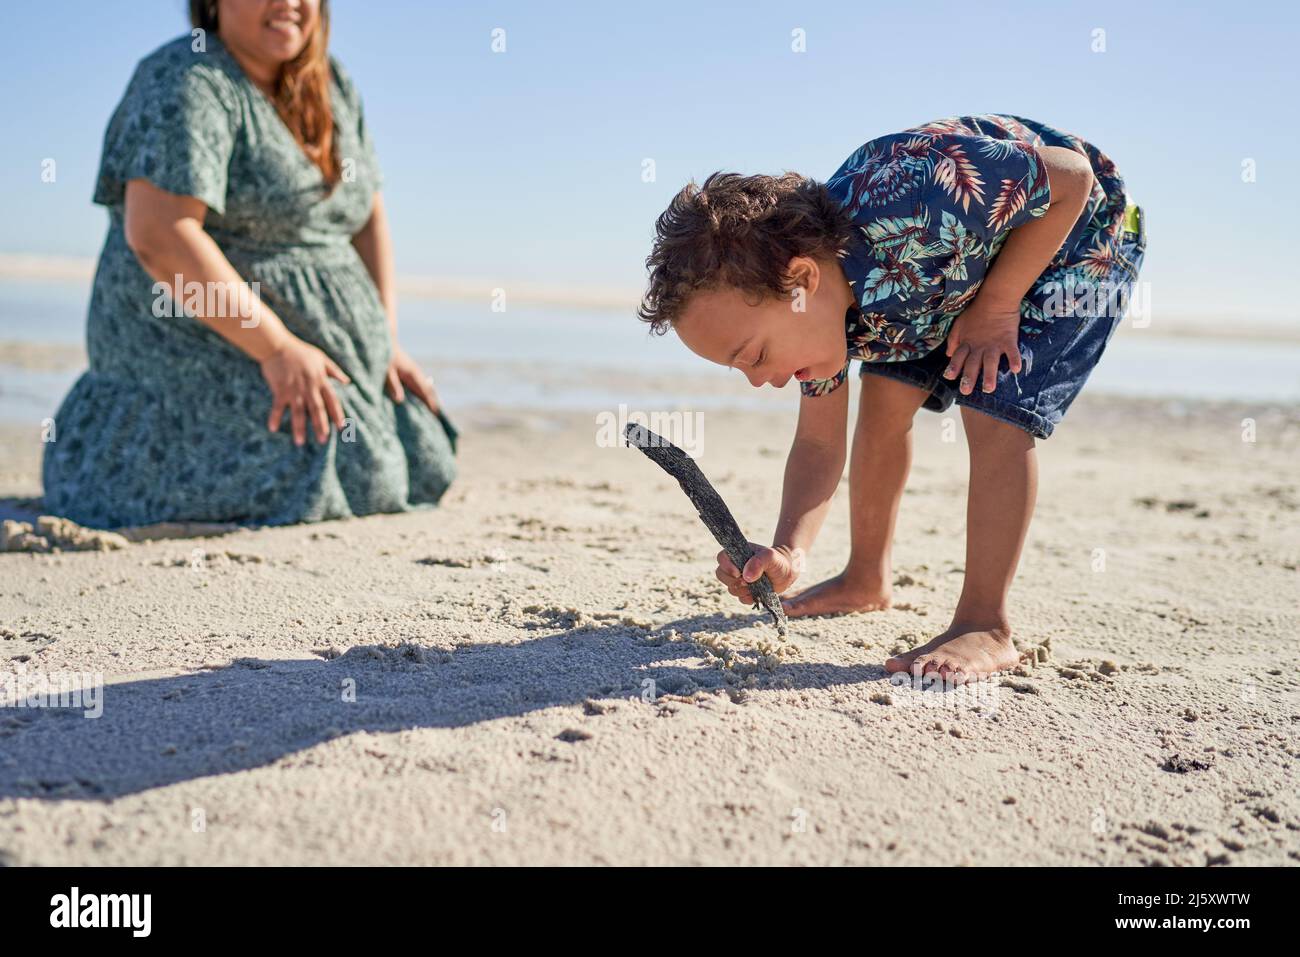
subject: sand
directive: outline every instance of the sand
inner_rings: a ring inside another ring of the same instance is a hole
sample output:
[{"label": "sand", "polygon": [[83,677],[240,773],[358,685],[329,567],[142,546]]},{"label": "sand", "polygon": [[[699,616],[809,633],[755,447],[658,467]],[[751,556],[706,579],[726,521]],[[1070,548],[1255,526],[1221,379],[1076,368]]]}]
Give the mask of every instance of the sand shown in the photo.
[{"label": "sand", "polygon": [[[918,418],[916,464],[899,523],[894,609],[846,618],[793,621],[788,643],[775,648],[768,619],[735,603],[711,576],[717,548],[674,483],[633,450],[597,446],[593,415],[465,409],[462,476],[440,510],[199,538],[154,538],[103,551],[0,554],[0,678],[103,674],[100,718],[76,709],[0,708],[0,864],[106,864],[1293,864],[1300,859],[1298,583],[1300,416],[1294,411],[1084,397],[1057,436],[1043,445],[1041,502],[1013,597],[1017,630],[1031,665],[972,691],[947,693],[892,684],[880,665],[894,649],[925,640],[946,625],[963,566],[965,447],[934,414]],[[754,412],[708,411],[701,465],[753,538],[771,535],[792,416],[790,393]],[[39,495],[35,428],[0,433],[0,496]],[[847,552],[847,505],[840,496],[803,581],[837,572]],[[1255,419],[1255,442],[1241,440],[1245,417]]]}]

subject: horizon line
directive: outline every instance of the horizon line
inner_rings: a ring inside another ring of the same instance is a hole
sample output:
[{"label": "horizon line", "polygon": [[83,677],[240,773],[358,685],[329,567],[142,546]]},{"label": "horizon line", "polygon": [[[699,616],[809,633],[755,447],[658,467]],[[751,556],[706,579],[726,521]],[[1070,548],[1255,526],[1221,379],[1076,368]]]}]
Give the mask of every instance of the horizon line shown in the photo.
[{"label": "horizon line", "polygon": [[[628,288],[597,285],[562,285],[523,281],[506,281],[475,277],[456,277],[402,274],[397,276],[397,292],[402,296],[419,300],[477,302],[489,301],[502,289],[511,301],[528,304],[598,310],[635,310],[641,302],[641,293]],[[1268,320],[1243,314],[1182,312],[1177,318],[1161,320],[1152,331],[1173,338],[1223,338],[1234,339],[1300,341],[1300,318]],[[24,281],[42,283],[91,283],[97,260],[85,257],[5,253],[0,251],[0,281]]]},{"label": "horizon line", "polygon": [[[404,296],[417,299],[483,302],[491,300],[498,290],[504,290],[509,300],[538,305],[559,305],[589,309],[635,309],[641,302],[641,291],[621,287],[594,285],[577,286],[521,281],[496,280],[478,277],[455,277],[401,274],[397,276],[397,292]],[[46,283],[91,283],[97,262],[92,258],[66,256],[0,253],[0,281],[26,281]]]}]

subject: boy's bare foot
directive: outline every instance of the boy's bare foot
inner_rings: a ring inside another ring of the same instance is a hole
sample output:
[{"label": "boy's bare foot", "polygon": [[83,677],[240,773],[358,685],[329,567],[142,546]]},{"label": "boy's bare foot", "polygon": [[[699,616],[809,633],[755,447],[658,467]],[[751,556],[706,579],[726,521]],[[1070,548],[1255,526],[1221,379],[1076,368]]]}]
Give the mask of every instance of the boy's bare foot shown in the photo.
[{"label": "boy's bare foot", "polygon": [[788,617],[802,617],[822,615],[835,615],[882,610],[890,607],[890,593],[887,587],[867,585],[851,579],[842,573],[782,600]]},{"label": "boy's bare foot", "polygon": [[990,675],[1002,670],[1014,667],[1019,663],[1019,655],[1012,642],[1010,628],[998,627],[983,629],[967,626],[955,625],[924,645],[888,659],[884,666],[889,673],[906,672],[918,677],[928,674],[938,674],[947,682],[960,684],[970,679]]}]

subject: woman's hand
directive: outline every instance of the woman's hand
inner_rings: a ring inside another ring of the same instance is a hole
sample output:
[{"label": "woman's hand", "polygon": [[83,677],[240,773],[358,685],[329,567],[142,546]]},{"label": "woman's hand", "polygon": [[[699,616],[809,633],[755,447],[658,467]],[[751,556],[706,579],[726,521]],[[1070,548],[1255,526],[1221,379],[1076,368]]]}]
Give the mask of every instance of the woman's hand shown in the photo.
[{"label": "woman's hand", "polygon": [[960,375],[959,390],[963,395],[971,395],[982,376],[982,389],[986,394],[995,391],[1000,360],[1005,356],[1011,373],[1019,373],[1022,365],[1018,345],[1020,316],[1018,300],[1014,306],[994,306],[982,301],[978,293],[971,305],[956,318],[947,339],[946,353],[951,358],[943,375],[950,380]]},{"label": "woman's hand", "polygon": [[273,401],[267,425],[271,432],[278,432],[286,408],[290,411],[293,440],[300,447],[306,440],[306,423],[309,415],[318,442],[323,445],[328,439],[330,421],[342,431],[346,421],[341,404],[330,382],[331,377],[347,385],[350,380],[340,367],[321,350],[291,335],[285,343],[260,363],[261,371],[272,393]]},{"label": "woman's hand", "polygon": [[727,588],[730,593],[744,603],[751,606],[755,601],[748,585],[766,574],[778,595],[787,590],[797,579],[804,566],[804,553],[802,549],[792,549],[788,546],[766,547],[750,543],[754,552],[742,571],[738,569],[724,550],[718,553],[716,576]]},{"label": "woman's hand", "polygon": [[425,375],[418,365],[399,347],[395,345],[386,377],[386,391],[395,403],[403,403],[407,389],[418,398],[432,411],[436,412],[439,407],[439,401],[431,379]]}]

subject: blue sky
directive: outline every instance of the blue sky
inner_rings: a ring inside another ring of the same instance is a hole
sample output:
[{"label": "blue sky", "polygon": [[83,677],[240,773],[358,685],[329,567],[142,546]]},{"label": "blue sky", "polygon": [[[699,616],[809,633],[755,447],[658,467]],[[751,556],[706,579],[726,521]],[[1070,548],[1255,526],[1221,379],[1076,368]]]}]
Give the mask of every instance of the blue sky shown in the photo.
[{"label": "blue sky", "polygon": [[[681,184],[718,168],[773,172],[788,168],[824,178],[865,139],[941,116],[991,111],[1020,113],[1089,138],[1113,158],[1148,215],[1151,242],[1146,269],[1157,318],[1178,313],[1295,320],[1300,311],[1291,292],[1300,197],[1297,187],[1297,12],[1292,3],[845,2],[775,3],[434,3],[409,0],[335,0],[333,48],[361,89],[384,169],[401,273],[582,285],[639,287],[654,218]],[[66,0],[41,4],[4,3],[0,12],[0,78],[7,95],[0,165],[0,251],[94,256],[103,238],[105,214],[89,202],[104,126],[138,59],[187,28],[183,0]],[[58,161],[57,183],[40,183],[40,163],[47,156]],[[791,52],[791,30],[806,30],[807,53]],[[506,53],[490,51],[492,29],[506,30]],[[1241,163],[1253,158],[1258,181],[1242,183]],[[656,182],[641,181],[645,158],[656,161]],[[1106,52],[1091,51],[1097,28],[1105,30]]]}]

